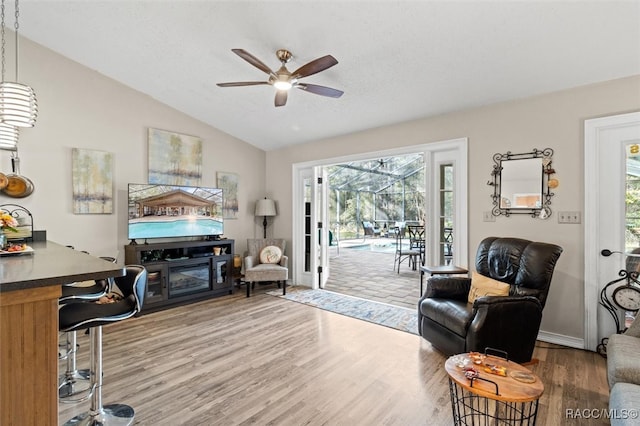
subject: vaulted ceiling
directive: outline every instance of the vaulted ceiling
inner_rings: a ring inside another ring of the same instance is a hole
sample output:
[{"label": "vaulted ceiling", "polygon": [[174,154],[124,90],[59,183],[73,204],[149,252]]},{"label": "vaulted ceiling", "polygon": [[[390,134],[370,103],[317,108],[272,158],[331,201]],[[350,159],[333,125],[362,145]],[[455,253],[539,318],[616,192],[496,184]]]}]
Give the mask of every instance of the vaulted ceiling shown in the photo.
[{"label": "vaulted ceiling", "polygon": [[[302,1],[88,0],[21,0],[20,5],[20,34],[57,52],[210,125],[267,151],[287,146],[434,115],[640,74],[640,3],[636,1],[390,1]],[[232,53],[233,48],[245,49],[274,70],[280,66],[274,52],[284,47],[295,55],[288,66],[290,70],[329,53],[340,62],[326,71],[304,78],[305,82],[332,87],[346,92],[340,99],[329,98],[293,89],[285,107],[274,108],[274,88],[268,85],[226,88],[215,86],[218,82],[266,80],[269,76]],[[8,28],[13,28],[11,1],[7,3]]]}]

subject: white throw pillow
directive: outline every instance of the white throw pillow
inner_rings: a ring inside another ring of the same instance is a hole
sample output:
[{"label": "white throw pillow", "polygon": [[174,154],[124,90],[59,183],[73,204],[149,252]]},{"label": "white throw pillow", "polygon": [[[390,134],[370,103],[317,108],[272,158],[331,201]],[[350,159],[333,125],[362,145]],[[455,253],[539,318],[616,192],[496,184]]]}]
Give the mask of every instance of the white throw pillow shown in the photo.
[{"label": "white throw pillow", "polygon": [[261,250],[260,255],[260,263],[267,264],[278,264],[282,257],[282,251],[279,247],[275,246],[266,246]]}]

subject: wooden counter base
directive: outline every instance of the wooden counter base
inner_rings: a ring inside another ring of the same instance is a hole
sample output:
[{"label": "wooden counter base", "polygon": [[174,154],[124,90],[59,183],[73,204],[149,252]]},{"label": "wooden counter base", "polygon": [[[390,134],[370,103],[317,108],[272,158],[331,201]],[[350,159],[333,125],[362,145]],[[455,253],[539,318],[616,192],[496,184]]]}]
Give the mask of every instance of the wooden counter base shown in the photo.
[{"label": "wooden counter base", "polygon": [[58,421],[58,405],[57,394],[50,391],[57,388],[58,300],[61,294],[61,286],[49,286],[38,288],[34,288],[0,293],[0,379],[0,425],[31,425],[42,424],[55,425]]},{"label": "wooden counter base", "polygon": [[28,255],[6,256],[0,258],[0,425],[5,426],[56,425],[58,421],[58,386],[57,382],[58,366],[58,304],[63,284],[82,281],[124,276],[124,267],[50,241],[30,243],[34,251]]}]

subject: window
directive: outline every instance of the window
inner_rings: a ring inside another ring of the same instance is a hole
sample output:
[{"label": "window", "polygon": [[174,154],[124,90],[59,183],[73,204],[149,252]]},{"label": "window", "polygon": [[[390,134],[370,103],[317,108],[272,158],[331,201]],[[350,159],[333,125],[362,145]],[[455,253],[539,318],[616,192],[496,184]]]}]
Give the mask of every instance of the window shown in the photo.
[{"label": "window", "polygon": [[453,183],[454,169],[452,164],[440,164],[440,186],[439,190],[440,214],[439,222],[440,230],[440,248],[438,256],[440,263],[447,265],[451,263],[453,256],[453,214],[454,210],[453,201],[454,197],[453,188]]},{"label": "window", "polygon": [[625,234],[625,250],[630,251],[636,248],[640,247],[640,145],[636,143],[627,146],[626,155],[626,183],[625,206],[625,217],[626,221]]}]

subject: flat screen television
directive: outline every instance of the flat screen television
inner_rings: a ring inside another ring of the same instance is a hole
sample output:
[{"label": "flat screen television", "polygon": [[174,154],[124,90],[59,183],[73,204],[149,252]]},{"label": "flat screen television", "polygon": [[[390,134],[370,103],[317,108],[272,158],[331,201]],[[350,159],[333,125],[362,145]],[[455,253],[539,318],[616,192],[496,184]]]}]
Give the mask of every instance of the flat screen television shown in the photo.
[{"label": "flat screen television", "polygon": [[156,184],[130,184],[128,186],[128,238],[132,240],[155,238],[222,236],[224,229],[224,224],[222,212],[223,200],[223,190],[219,188],[213,188]]}]

